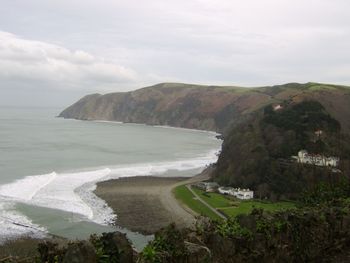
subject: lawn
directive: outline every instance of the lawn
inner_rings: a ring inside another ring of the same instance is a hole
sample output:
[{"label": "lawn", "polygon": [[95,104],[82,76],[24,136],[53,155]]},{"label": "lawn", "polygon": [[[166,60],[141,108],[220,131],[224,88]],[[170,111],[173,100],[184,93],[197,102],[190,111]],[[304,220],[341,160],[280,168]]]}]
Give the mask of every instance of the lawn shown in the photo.
[{"label": "lawn", "polygon": [[236,216],[240,214],[247,214],[251,212],[255,208],[261,208],[265,210],[273,212],[279,210],[295,208],[295,203],[291,202],[283,201],[277,202],[273,202],[254,200],[248,200],[242,201],[240,200],[234,201],[228,198],[228,196],[223,195],[216,193],[207,193],[197,188],[191,188],[206,202],[211,206],[218,209],[222,212],[227,216]]},{"label": "lawn", "polygon": [[206,206],[201,202],[195,199],[194,200],[194,195],[189,191],[185,185],[180,185],[173,190],[175,197],[191,209],[200,215],[206,216],[212,219],[220,219],[220,217],[212,211]]},{"label": "lawn", "polygon": [[284,201],[276,202],[266,202],[255,200],[247,200],[245,201],[240,201],[240,202],[237,207],[232,207],[220,209],[222,212],[228,216],[236,216],[240,214],[247,214],[251,212],[254,208],[261,208],[267,211],[273,212],[281,210],[291,209],[296,207],[295,203],[291,202]]},{"label": "lawn", "polygon": [[234,201],[230,200],[225,196],[218,193],[207,193],[202,190],[198,189],[199,188],[192,187],[192,190],[206,202],[211,206],[215,208],[230,207],[235,203]]}]

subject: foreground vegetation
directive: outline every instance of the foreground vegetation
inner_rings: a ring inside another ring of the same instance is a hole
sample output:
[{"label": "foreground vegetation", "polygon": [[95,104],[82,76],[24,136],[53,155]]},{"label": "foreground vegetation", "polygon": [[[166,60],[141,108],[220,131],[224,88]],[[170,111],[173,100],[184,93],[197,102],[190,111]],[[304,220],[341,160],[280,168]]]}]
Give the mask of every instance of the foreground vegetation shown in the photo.
[{"label": "foreground vegetation", "polygon": [[[272,212],[255,208],[248,214],[243,214],[224,220],[211,220],[207,218],[199,218],[194,228],[178,229],[174,223],[156,233],[154,239],[139,254],[134,250],[125,235],[117,232],[113,233],[106,233],[100,236],[93,235],[88,241],[74,241],[60,247],[57,243],[47,241],[38,245],[38,256],[23,259],[10,257],[2,262],[33,262],[66,263],[70,262],[99,263],[117,262],[128,263],[201,263],[268,262],[349,262],[350,254],[350,185],[348,179],[334,184],[320,184],[311,190],[304,193],[297,208]],[[222,201],[215,200],[216,204],[222,204]],[[214,198],[220,197],[214,194]]]},{"label": "foreground vegetation", "polygon": [[232,217],[224,221],[202,220],[198,222],[195,230],[189,230],[181,231],[171,226],[157,233],[154,240],[144,250],[140,256],[140,262],[213,262],[217,263],[252,262],[348,262],[350,255],[349,251],[350,245],[350,185],[347,178],[343,181],[332,185],[326,184],[320,184],[313,189],[304,193],[299,207],[272,213],[261,209],[253,209],[250,214]]}]

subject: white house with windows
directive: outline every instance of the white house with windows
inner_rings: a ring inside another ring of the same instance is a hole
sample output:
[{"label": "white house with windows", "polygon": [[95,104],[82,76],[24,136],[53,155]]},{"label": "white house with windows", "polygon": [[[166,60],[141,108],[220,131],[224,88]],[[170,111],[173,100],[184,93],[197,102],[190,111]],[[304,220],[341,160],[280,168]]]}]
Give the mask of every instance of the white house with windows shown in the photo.
[{"label": "white house with windows", "polygon": [[219,187],[218,190],[219,193],[226,195],[231,195],[239,199],[246,200],[254,198],[254,193],[253,191],[248,189],[244,189],[229,187]]},{"label": "white house with windows", "polygon": [[238,189],[238,191],[236,193],[235,197],[239,199],[246,200],[255,198],[254,197],[254,192],[252,190],[246,189]]},{"label": "white house with windows", "polygon": [[228,195],[232,195],[233,197],[235,189],[236,188],[230,187],[219,187],[218,190],[219,193],[221,194]]},{"label": "white house with windows", "polygon": [[302,150],[298,152],[298,156],[294,156],[295,159],[300,163],[310,164],[318,166],[322,166],[337,167],[339,164],[340,158],[331,156],[332,157],[327,157],[323,155],[315,154],[309,154],[306,150]]}]

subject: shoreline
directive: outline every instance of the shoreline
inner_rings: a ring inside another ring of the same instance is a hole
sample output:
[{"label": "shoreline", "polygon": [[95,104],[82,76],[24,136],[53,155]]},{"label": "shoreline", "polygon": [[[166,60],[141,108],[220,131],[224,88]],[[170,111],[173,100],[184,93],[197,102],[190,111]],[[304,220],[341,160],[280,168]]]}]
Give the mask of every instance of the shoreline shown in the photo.
[{"label": "shoreline", "polygon": [[[169,177],[143,176],[127,177],[99,182],[94,192],[97,196],[105,201],[114,211],[118,215],[114,225],[145,235],[150,235],[174,222],[180,228],[190,227],[194,226],[196,213],[176,199],[173,193],[173,189],[178,185],[187,184],[209,179],[211,172],[211,166],[200,173],[192,177]],[[25,236],[9,240],[0,245],[0,258],[2,258],[14,255],[22,257],[31,257],[38,256],[37,248],[39,243],[47,241],[56,242],[60,245],[64,245],[68,243],[69,239],[49,234],[43,238],[32,238],[29,236]]]},{"label": "shoreline", "polygon": [[97,196],[105,201],[110,208],[112,208],[117,217],[114,224],[130,230],[134,232],[138,232],[145,235],[153,234],[161,228],[166,226],[175,221],[181,227],[190,226],[194,221],[194,217],[180,207],[176,200],[173,200],[171,189],[179,183],[184,183],[188,178],[170,177],[165,178],[150,176],[138,176],[116,179],[98,183],[94,192]]},{"label": "shoreline", "polygon": [[81,121],[86,122],[84,121],[90,122],[101,123],[105,123],[133,125],[148,126],[158,128],[171,129],[188,130],[186,131],[201,132],[211,134],[218,140],[222,140],[223,139],[218,139],[217,136],[222,136],[222,133],[218,131],[192,128],[165,125],[149,124],[145,123],[129,122],[115,121],[99,119],[86,119],[68,118],[64,117],[57,115],[59,116],[55,116],[55,118],[60,118],[66,120]]},{"label": "shoreline", "polygon": [[144,176],[128,177],[99,182],[94,192],[97,196],[105,201],[114,211],[117,216],[115,225],[123,227],[135,232],[147,235],[152,234],[164,227],[174,222],[181,228],[194,226],[196,214],[191,210],[179,202],[175,197],[172,190],[178,185],[191,183],[204,180],[209,178],[210,169],[205,169],[203,172],[193,177],[166,177]]}]

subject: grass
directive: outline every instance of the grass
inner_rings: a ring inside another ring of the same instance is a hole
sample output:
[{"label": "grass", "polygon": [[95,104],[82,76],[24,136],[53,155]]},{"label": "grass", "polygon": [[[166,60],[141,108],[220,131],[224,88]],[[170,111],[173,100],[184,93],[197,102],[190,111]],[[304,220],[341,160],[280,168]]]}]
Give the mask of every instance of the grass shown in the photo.
[{"label": "grass", "polygon": [[220,210],[228,216],[230,216],[234,217],[240,214],[248,214],[255,208],[259,208],[263,209],[267,211],[274,212],[281,210],[285,210],[294,208],[296,207],[295,203],[291,202],[284,201],[276,202],[265,202],[253,200],[247,200],[245,201],[241,201],[237,207],[224,208]]},{"label": "grass", "polygon": [[215,208],[227,207],[231,207],[234,203],[234,201],[230,200],[223,195],[216,193],[206,193],[198,188],[192,187],[192,188],[197,195],[199,196],[206,202],[211,206]]},{"label": "grass", "polygon": [[239,201],[241,200],[233,201],[227,196],[216,193],[206,193],[201,190],[196,188],[192,188],[201,198],[211,206],[219,210],[229,217],[234,217],[240,214],[248,214],[255,208],[261,208],[268,211],[272,212],[282,210],[291,209],[296,207],[296,203],[284,201],[277,202],[273,202],[254,200],[249,200]]},{"label": "grass", "polygon": [[220,219],[220,217],[212,211],[206,206],[201,202],[198,200],[194,199],[194,195],[189,191],[185,185],[181,185],[176,187],[173,191],[176,198],[177,199],[181,201],[181,202],[200,215],[206,216],[212,219]]},{"label": "grass", "polygon": [[308,89],[313,91],[320,90],[334,90],[338,89],[336,87],[323,84],[314,83],[316,84],[312,85],[310,85],[312,86]]}]

